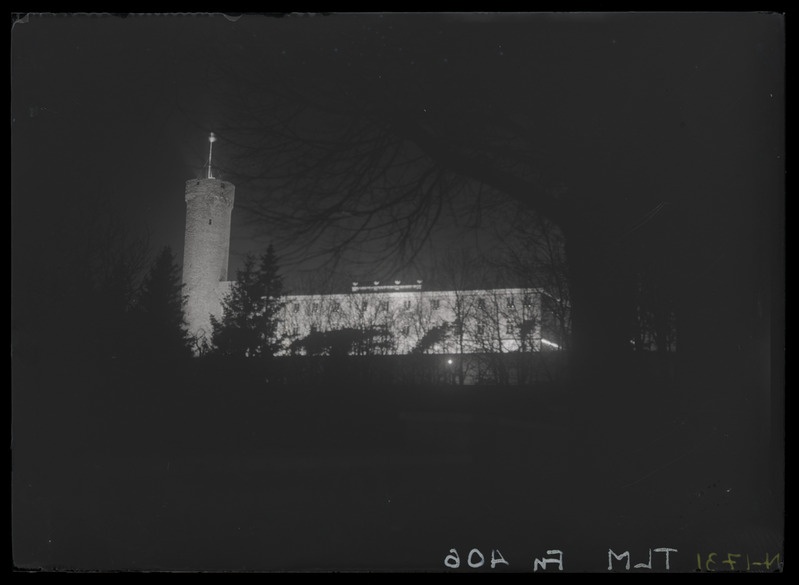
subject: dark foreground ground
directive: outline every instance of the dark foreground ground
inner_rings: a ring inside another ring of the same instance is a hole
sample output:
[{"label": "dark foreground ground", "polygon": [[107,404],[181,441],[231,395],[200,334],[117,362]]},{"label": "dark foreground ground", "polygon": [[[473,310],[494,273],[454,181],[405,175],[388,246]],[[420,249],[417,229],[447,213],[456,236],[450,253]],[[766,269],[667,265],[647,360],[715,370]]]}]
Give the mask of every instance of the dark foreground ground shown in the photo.
[{"label": "dark foreground ground", "polygon": [[[569,386],[505,388],[489,387],[270,386],[253,379],[241,381],[229,372],[178,372],[156,378],[139,371],[124,369],[107,374],[88,371],[62,379],[53,371],[32,373],[15,389],[12,491],[13,562],[22,569],[223,571],[444,571],[451,548],[457,552],[461,571],[534,571],[534,560],[562,557],[564,572],[608,572],[609,548],[618,556],[629,550],[631,571],[644,572],[651,556],[652,571],[666,571],[666,553],[654,549],[669,548],[669,570],[778,570],[784,558],[779,458],[768,452],[770,434],[743,412],[681,393],[666,400],[631,395],[619,401],[585,397]],[[613,570],[625,572],[626,557],[613,561]],[[508,562],[490,568],[492,555]],[[558,570],[554,562],[537,570]]]}]

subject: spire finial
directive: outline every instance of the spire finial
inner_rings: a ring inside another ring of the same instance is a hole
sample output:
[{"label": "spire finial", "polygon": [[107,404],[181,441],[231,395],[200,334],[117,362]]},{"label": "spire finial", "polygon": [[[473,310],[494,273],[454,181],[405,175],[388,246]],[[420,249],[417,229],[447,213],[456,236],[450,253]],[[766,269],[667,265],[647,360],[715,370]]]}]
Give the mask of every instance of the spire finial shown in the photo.
[{"label": "spire finial", "polygon": [[207,179],[213,179],[212,166],[212,156],[213,144],[216,140],[215,133],[211,132],[208,137],[209,145],[209,155],[207,171]]}]

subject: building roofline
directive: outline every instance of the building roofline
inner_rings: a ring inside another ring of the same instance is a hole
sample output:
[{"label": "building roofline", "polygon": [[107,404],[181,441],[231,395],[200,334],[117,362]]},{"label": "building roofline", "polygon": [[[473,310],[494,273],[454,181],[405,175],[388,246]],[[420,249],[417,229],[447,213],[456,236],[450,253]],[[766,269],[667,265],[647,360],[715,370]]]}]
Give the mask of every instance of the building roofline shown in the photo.
[{"label": "building roofline", "polygon": [[398,290],[388,287],[384,290],[360,290],[356,292],[349,291],[345,292],[315,293],[288,293],[280,296],[287,298],[299,298],[303,297],[307,298],[333,296],[341,297],[350,295],[368,293],[389,293],[396,292],[401,293],[406,292],[417,293],[432,296],[449,294],[454,293],[469,295],[484,294],[506,294],[543,291],[542,287],[507,287],[492,289],[464,289],[434,290],[408,289]]},{"label": "building roofline", "polygon": [[360,292],[392,292],[415,291],[421,291],[422,287],[422,281],[420,280],[415,284],[401,284],[398,280],[394,284],[382,285],[381,286],[377,280],[374,285],[360,285],[354,281],[351,288],[351,292],[355,293]]}]

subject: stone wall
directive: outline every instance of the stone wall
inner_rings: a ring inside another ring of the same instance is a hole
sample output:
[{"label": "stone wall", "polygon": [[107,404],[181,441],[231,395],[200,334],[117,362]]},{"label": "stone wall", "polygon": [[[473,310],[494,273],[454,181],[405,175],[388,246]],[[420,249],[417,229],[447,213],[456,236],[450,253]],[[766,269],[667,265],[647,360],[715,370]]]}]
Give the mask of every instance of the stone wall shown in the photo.
[{"label": "stone wall", "polygon": [[218,316],[221,310],[219,293],[220,282],[227,280],[231,219],[235,188],[233,184],[215,179],[193,179],[186,182],[185,196],[187,207],[183,267],[184,292],[187,296],[186,317],[190,334],[210,336],[210,314]]}]

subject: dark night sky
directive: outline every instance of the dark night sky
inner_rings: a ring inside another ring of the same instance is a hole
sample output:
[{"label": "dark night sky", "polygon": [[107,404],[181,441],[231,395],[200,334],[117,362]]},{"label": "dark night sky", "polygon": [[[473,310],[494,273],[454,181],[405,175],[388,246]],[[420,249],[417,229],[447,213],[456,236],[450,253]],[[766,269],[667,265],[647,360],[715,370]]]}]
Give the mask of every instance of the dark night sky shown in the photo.
[{"label": "dark night sky", "polygon": [[[98,198],[125,217],[134,231],[149,229],[154,250],[167,243],[182,256],[185,180],[198,174],[204,161],[207,135],[225,115],[212,71],[232,61],[268,78],[272,69],[289,70],[304,80],[322,79],[332,64],[360,67],[351,82],[425,84],[426,76],[474,81],[475,93],[496,93],[498,106],[528,117],[540,135],[541,171],[545,181],[585,190],[600,185],[624,200],[641,198],[643,210],[652,202],[667,200],[711,209],[727,199],[742,205],[729,221],[741,221],[751,209],[749,192],[778,188],[782,161],[782,23],[777,15],[503,15],[490,18],[466,15],[393,15],[387,14],[274,18],[251,15],[232,20],[223,16],[32,16],[12,30],[12,188],[14,244],[21,254],[40,241],[32,235],[59,218],[74,199]],[[254,245],[242,226],[242,210],[234,212],[233,253],[238,255]],[[236,198],[241,202],[255,195],[240,187]]]}]

